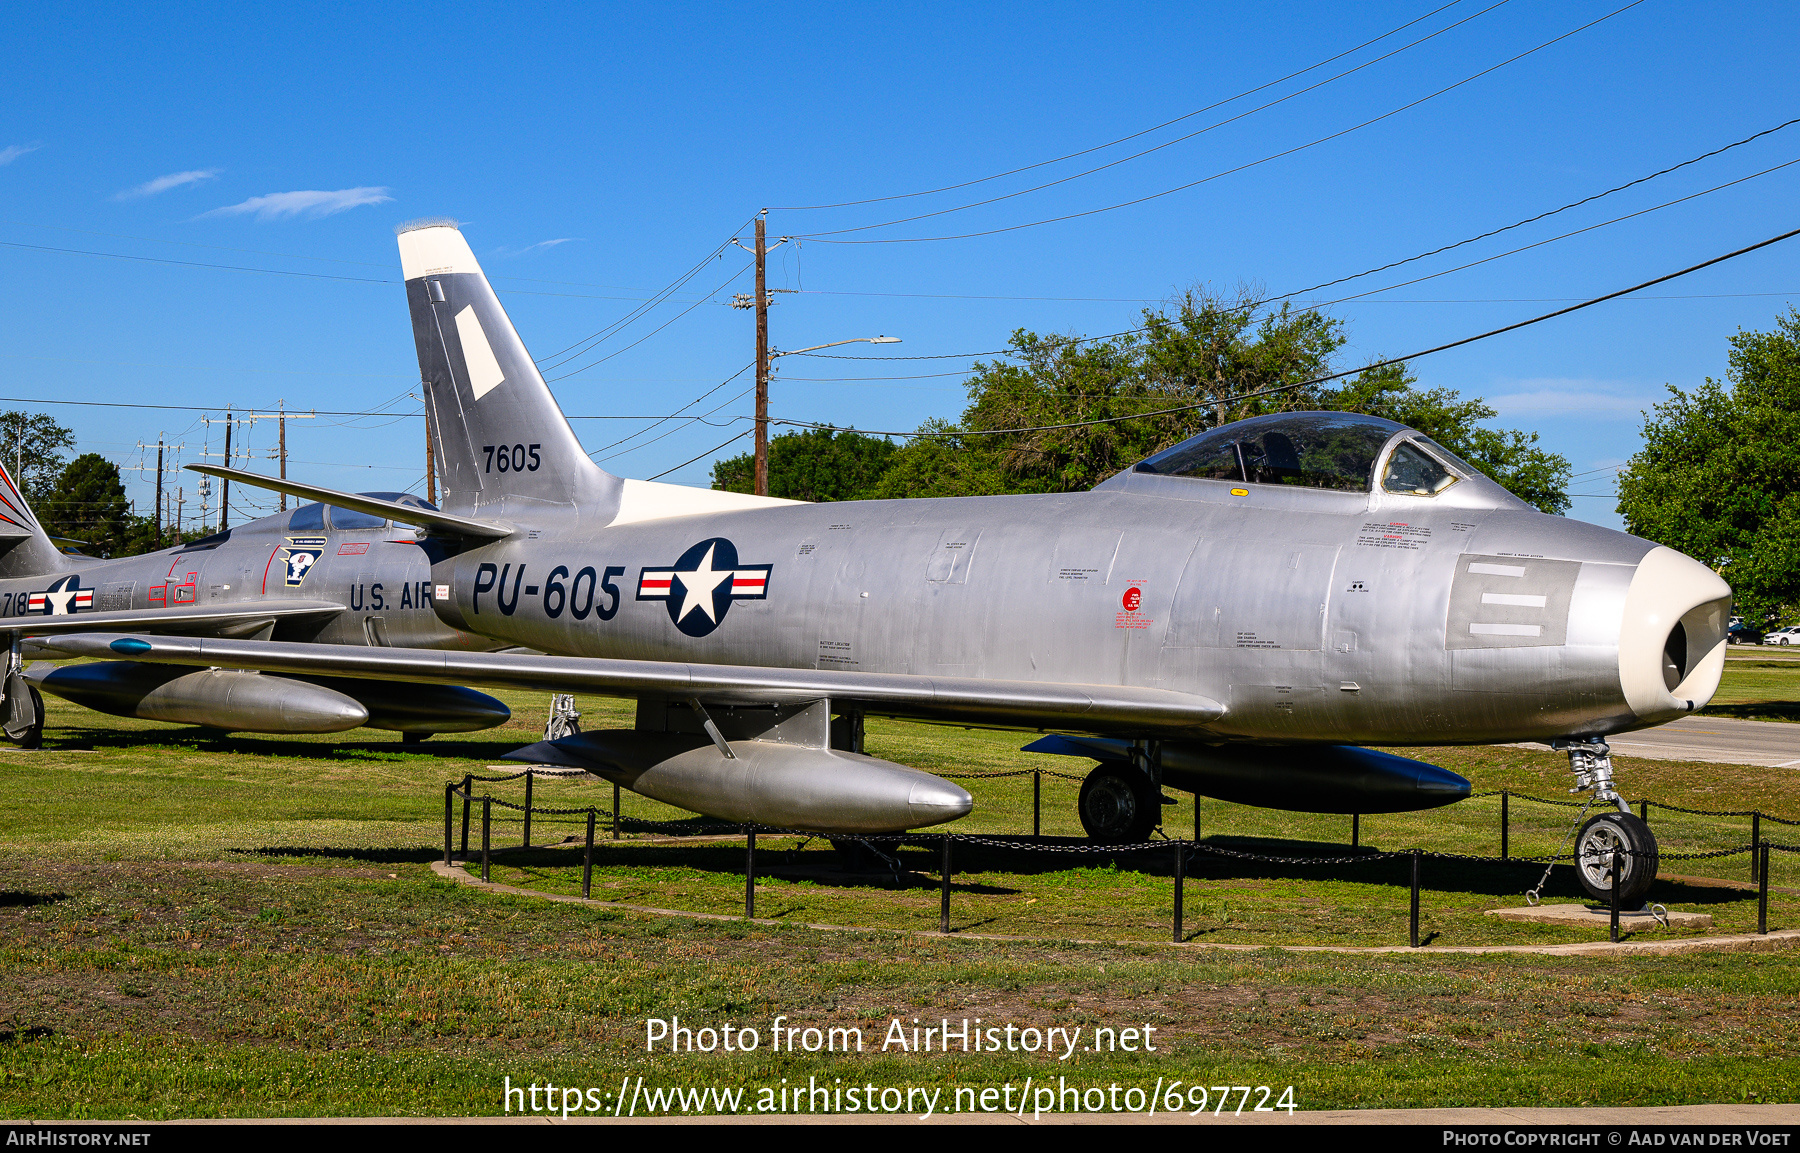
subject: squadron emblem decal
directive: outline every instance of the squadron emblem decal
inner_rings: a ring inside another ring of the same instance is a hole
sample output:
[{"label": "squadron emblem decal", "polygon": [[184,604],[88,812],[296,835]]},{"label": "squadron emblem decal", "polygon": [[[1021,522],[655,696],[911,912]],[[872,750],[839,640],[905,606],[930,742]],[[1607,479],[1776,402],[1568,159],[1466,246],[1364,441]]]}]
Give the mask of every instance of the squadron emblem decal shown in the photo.
[{"label": "squadron emblem decal", "polygon": [[30,593],[27,612],[46,616],[69,615],[79,610],[91,609],[93,601],[93,588],[81,588],[78,575],[70,575],[53,582],[47,591]]},{"label": "squadron emblem decal", "polygon": [[326,537],[302,537],[287,537],[288,544],[283,548],[286,553],[285,584],[289,587],[301,587],[307,574],[323,553],[326,542]]},{"label": "squadron emblem decal", "polygon": [[735,545],[725,538],[712,538],[692,546],[670,567],[642,569],[636,599],[666,601],[670,619],[682,633],[696,638],[706,636],[719,626],[734,600],[766,599],[771,564],[746,565],[739,562]]}]

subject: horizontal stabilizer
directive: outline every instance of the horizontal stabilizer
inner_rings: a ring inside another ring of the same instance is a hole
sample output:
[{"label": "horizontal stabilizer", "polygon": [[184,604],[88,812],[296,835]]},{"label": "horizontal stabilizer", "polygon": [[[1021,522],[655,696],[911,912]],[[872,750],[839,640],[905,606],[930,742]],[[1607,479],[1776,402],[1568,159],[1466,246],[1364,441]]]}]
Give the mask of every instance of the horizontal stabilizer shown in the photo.
[{"label": "horizontal stabilizer", "polygon": [[30,637],[102,631],[116,633],[122,630],[153,633],[221,635],[254,630],[256,625],[278,621],[317,619],[323,621],[345,611],[345,605],[320,601],[269,601],[253,604],[237,604],[221,608],[197,607],[91,612],[52,616],[11,617],[4,627]]},{"label": "horizontal stabilizer", "polygon": [[407,504],[290,481],[239,470],[206,465],[187,465],[189,470],[287,494],[301,499],[319,501],[338,507],[426,528],[435,534],[489,540],[512,536],[516,529],[494,522],[469,518]]},{"label": "horizontal stabilizer", "polygon": [[1111,685],[1086,685],[616,659],[374,648],[357,646],[91,634],[47,639],[41,646],[72,655],[151,662],[261,669],[265,671],[452,684],[477,684],[633,698],[700,699],[709,704],[790,704],[825,699],[857,706],[870,713],[967,723],[1141,735],[1196,734],[1225,714],[1224,706],[1205,697],[1168,690]]}]

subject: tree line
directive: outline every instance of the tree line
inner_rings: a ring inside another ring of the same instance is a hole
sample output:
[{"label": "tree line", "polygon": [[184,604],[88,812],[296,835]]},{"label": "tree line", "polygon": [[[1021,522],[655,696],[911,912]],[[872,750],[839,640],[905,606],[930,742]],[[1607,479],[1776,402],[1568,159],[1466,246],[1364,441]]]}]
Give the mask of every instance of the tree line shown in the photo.
[{"label": "tree line", "polygon": [[[929,420],[902,443],[850,431],[815,429],[781,434],[770,441],[770,495],[812,501],[1083,491],[1154,453],[1219,424],[1273,412],[1337,409],[1385,417],[1421,430],[1538,509],[1558,515],[1568,510],[1569,461],[1538,446],[1537,433],[1487,427],[1497,412],[1478,398],[1462,398],[1454,389],[1422,388],[1403,363],[1365,370],[1338,382],[1310,383],[1335,372],[1348,336],[1345,322],[1314,309],[1264,305],[1245,287],[1228,296],[1197,288],[1143,314],[1141,331],[1093,340],[1015,331],[1010,361],[978,361],[968,383],[969,403],[958,421]],[[712,487],[741,492],[753,491],[752,454],[717,461]]]}]

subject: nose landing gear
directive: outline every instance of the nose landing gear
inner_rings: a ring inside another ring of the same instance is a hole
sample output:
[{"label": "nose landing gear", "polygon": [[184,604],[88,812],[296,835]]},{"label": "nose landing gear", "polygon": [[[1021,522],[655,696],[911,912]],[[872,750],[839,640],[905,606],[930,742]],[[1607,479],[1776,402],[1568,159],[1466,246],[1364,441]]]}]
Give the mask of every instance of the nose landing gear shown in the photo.
[{"label": "nose landing gear", "polygon": [[[1616,879],[1621,908],[1636,909],[1642,905],[1654,881],[1659,864],[1658,844],[1648,825],[1634,814],[1613,786],[1609,746],[1601,738],[1591,737],[1553,741],[1552,748],[1567,752],[1577,785],[1570,792],[1592,791],[1592,797],[1577,818],[1579,829],[1575,836],[1575,868],[1578,882],[1592,900],[1610,902],[1615,882],[1615,853],[1621,861]],[[1618,812],[1600,813],[1582,822],[1589,808],[1595,803],[1615,805]]]}]

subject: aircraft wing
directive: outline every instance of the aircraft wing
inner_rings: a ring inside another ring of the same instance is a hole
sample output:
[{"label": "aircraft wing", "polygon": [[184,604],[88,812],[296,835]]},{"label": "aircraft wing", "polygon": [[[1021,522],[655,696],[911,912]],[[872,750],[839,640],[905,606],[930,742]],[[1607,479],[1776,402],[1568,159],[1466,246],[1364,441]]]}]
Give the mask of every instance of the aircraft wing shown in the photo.
[{"label": "aircraft wing", "polygon": [[0,631],[15,630],[25,637],[45,637],[73,633],[133,631],[137,632],[225,635],[256,631],[261,626],[281,620],[325,619],[346,611],[344,605],[332,602],[283,600],[256,604],[237,603],[216,608],[199,606],[81,613],[51,616],[26,616],[0,619]]},{"label": "aircraft wing", "polygon": [[330,505],[408,524],[422,526],[440,534],[486,540],[499,539],[513,535],[516,529],[499,523],[458,516],[417,506],[280,479],[240,470],[207,465],[187,465],[189,470],[282,493],[306,500],[321,501]]},{"label": "aircraft wing", "polygon": [[1224,706],[1206,697],[1163,689],[746,666],[498,653],[479,653],[179,637],[90,633],[46,639],[39,646],[68,654],[161,663],[259,669],[265,671],[463,685],[483,685],[633,698],[699,699],[711,705],[797,703],[826,698],[878,714],[967,723],[1138,735],[1192,734],[1224,715]]}]

